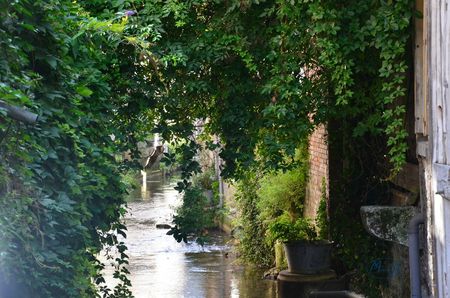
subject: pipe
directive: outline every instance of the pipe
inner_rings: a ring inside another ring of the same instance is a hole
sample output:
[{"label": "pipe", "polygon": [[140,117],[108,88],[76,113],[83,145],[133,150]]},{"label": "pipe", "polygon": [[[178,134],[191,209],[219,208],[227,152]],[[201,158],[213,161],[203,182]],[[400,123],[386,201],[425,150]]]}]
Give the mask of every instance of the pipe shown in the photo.
[{"label": "pipe", "polygon": [[[222,208],[224,203],[224,188],[223,179],[221,173],[221,166],[220,168],[221,163],[221,159],[219,155],[219,150],[217,147],[214,152],[215,162],[215,170],[218,181],[219,187],[219,199],[218,208]],[[215,144],[219,144],[219,139],[217,135],[214,136],[215,140]]]},{"label": "pipe", "polygon": [[311,298],[361,298],[364,297],[360,295],[350,291],[311,291],[308,297]]},{"label": "pipe", "polygon": [[16,120],[29,124],[33,124],[37,121],[38,117],[38,115],[21,108],[14,106],[12,106],[8,104],[1,100],[0,101],[0,108],[6,110],[8,116]]},{"label": "pipe", "polygon": [[409,256],[410,279],[411,297],[414,298],[421,298],[420,260],[419,251],[419,225],[424,224],[424,218],[422,214],[417,214],[410,220],[408,228],[408,234]]}]

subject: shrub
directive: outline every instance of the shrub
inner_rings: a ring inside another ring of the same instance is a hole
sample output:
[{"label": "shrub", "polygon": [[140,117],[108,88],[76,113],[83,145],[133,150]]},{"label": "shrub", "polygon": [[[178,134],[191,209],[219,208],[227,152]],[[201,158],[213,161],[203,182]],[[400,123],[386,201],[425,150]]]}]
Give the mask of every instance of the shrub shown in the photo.
[{"label": "shrub", "polygon": [[322,191],[321,199],[319,203],[319,206],[316,215],[316,221],[315,221],[319,236],[322,239],[328,239],[330,231],[329,230],[329,220],[328,215],[327,204],[326,185],[325,178],[323,178],[322,181],[322,188],[321,193]]},{"label": "shrub", "polygon": [[272,220],[287,212],[292,219],[299,217],[302,213],[305,196],[306,177],[304,169],[300,168],[298,168],[285,172],[276,172],[264,177],[261,181],[261,187],[258,189],[257,194],[260,199],[257,205],[261,213],[261,218],[264,220]]},{"label": "shrub", "polygon": [[193,177],[193,185],[203,189],[206,190],[213,190],[214,184],[216,180],[215,174],[214,172],[214,168],[210,168],[198,174]]},{"label": "shrub", "polygon": [[239,241],[238,250],[243,260],[255,264],[265,267],[270,267],[274,261],[274,251],[273,246],[270,245],[264,240],[267,228],[267,224],[261,220],[259,209],[256,206],[259,199],[257,195],[257,190],[259,186],[256,171],[249,170],[242,178],[237,185],[236,201],[240,211],[239,215],[238,224],[241,228],[239,235]]},{"label": "shrub", "polygon": [[203,243],[205,236],[205,230],[215,226],[214,221],[215,211],[209,205],[208,199],[203,194],[202,189],[196,187],[192,187],[184,190],[183,203],[177,210],[177,213],[174,217],[173,223],[176,225],[166,234],[171,235],[179,242],[183,241],[187,243],[188,237],[196,237],[197,242]]},{"label": "shrub", "polygon": [[271,173],[262,178],[257,194],[260,199],[257,205],[261,215],[261,220],[271,222],[286,212],[287,212],[291,219],[294,220],[302,215],[308,176],[308,160],[307,145],[302,145],[297,151],[296,158],[298,166],[288,171],[279,171]]},{"label": "shrub", "polygon": [[275,221],[270,224],[269,223],[266,239],[269,244],[273,245],[277,239],[282,242],[289,242],[303,240],[311,241],[319,239],[315,228],[313,224],[310,220],[300,217],[294,222],[292,222],[287,214],[282,215]]}]

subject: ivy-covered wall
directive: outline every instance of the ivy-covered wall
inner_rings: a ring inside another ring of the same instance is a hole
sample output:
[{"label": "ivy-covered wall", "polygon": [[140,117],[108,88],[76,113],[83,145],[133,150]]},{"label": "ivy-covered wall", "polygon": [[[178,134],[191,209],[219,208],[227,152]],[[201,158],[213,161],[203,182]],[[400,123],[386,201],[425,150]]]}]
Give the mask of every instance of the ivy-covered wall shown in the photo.
[{"label": "ivy-covered wall", "polygon": [[[120,101],[111,91],[113,71],[110,66],[114,59],[116,45],[122,42],[123,19],[103,21],[89,17],[77,3],[72,1],[11,1],[1,0],[0,5],[0,98],[10,105],[27,109],[39,115],[36,125],[28,125],[11,119],[4,109],[0,110],[0,297],[95,297],[99,292],[106,297],[129,297],[126,261],[125,246],[117,238],[118,233],[124,235],[126,229],[120,219],[125,212],[124,197],[126,190],[120,178],[121,169],[128,167],[115,159],[115,154],[133,146],[131,140],[125,145],[126,132],[120,131],[117,111],[120,107]],[[116,276],[119,280],[116,289],[107,289],[100,273],[103,265],[95,258],[103,246],[116,246],[119,252]]]}]

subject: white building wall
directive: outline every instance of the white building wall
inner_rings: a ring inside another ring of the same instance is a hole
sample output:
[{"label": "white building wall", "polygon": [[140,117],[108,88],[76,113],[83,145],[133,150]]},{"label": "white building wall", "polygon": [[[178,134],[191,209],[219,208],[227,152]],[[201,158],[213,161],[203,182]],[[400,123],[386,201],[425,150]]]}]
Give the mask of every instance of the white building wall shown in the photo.
[{"label": "white building wall", "polygon": [[450,297],[450,138],[447,134],[450,128],[450,9],[448,1],[443,0],[424,1],[418,0],[417,5],[423,7],[423,14],[422,27],[416,25],[416,48],[415,57],[416,87],[416,131],[418,138],[417,153],[422,164],[424,182],[422,186],[422,203],[423,211],[426,215],[426,223],[425,227],[426,235],[426,273],[423,297]]}]

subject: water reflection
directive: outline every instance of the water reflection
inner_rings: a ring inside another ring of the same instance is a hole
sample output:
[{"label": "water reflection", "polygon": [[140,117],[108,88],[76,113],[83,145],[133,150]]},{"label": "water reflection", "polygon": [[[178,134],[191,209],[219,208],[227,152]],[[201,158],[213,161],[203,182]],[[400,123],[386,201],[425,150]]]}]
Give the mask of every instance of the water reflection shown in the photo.
[{"label": "water reflection", "polygon": [[[130,279],[133,285],[132,291],[136,298],[171,298],[186,297],[191,298],[250,297],[267,298],[276,297],[276,284],[271,281],[261,280],[262,272],[235,264],[228,254],[230,247],[227,243],[227,236],[220,234],[214,234],[208,243],[202,247],[195,243],[178,243],[171,237],[166,235],[167,230],[156,229],[155,224],[160,223],[170,223],[175,208],[180,202],[178,192],[173,189],[177,181],[170,181],[158,172],[147,174],[145,192],[140,196],[140,190],[134,200],[129,203],[130,212],[126,218],[128,232],[125,242],[128,247]],[[107,282],[113,287],[112,275],[113,269],[109,267],[106,271]]]}]

